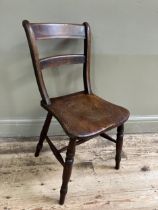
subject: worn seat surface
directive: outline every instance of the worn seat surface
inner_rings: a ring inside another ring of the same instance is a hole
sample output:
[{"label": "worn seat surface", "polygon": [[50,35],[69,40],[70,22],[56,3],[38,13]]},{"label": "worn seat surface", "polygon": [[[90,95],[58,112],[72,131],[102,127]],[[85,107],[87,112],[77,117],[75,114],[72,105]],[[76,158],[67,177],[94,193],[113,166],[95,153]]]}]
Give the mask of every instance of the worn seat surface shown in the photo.
[{"label": "worn seat surface", "polygon": [[59,97],[51,99],[51,105],[44,106],[48,111],[53,113],[53,114],[58,120],[63,127],[65,131],[69,136],[74,137],[80,138],[89,137],[92,135],[96,134],[96,135],[102,132],[118,126],[125,122],[129,118],[129,114],[128,110],[117,105],[115,105],[93,94],[88,95],[83,92],[73,94]]}]

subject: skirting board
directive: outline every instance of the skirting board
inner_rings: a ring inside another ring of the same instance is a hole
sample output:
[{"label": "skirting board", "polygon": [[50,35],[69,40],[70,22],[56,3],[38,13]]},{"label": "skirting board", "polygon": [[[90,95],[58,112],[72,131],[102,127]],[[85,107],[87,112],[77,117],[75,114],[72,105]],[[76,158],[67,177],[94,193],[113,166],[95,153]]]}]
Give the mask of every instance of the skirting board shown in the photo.
[{"label": "skirting board", "polygon": [[[0,137],[24,137],[39,136],[44,120],[45,119],[1,119],[0,122]],[[125,133],[132,133],[154,133],[158,132],[158,115],[147,115],[143,116],[131,116],[125,125]],[[57,120],[53,119],[51,124],[50,127],[49,131],[49,135],[53,136],[54,135],[65,135],[64,131],[63,130],[57,121]],[[109,133],[115,133],[115,129]]]}]

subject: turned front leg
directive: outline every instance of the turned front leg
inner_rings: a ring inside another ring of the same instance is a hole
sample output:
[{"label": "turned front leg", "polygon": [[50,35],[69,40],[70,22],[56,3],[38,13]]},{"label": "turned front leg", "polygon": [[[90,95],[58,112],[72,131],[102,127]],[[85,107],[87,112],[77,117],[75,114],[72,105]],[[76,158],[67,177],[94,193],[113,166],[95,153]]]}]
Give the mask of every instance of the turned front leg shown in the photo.
[{"label": "turned front leg", "polygon": [[121,155],[122,151],[123,141],[124,127],[123,123],[122,125],[117,128],[117,132],[116,147],[116,154],[115,158],[116,164],[115,168],[118,169],[120,168]]},{"label": "turned front leg", "polygon": [[62,206],[64,203],[66,194],[68,190],[68,182],[69,182],[72,170],[73,163],[75,154],[75,146],[76,140],[72,139],[71,138],[67,149],[67,151],[65,161],[64,167],[63,171],[62,184],[60,192],[60,200],[59,202]]}]

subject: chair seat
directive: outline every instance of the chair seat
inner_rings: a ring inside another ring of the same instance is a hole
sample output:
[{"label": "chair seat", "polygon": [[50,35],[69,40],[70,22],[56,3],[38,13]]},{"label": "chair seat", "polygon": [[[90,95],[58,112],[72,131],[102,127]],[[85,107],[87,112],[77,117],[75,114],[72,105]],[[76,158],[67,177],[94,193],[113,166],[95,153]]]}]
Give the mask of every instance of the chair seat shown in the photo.
[{"label": "chair seat", "polygon": [[45,109],[52,113],[54,117],[58,120],[65,131],[71,138],[84,138],[93,136],[108,130],[112,128],[117,127],[122,124],[128,119],[129,115],[129,111],[124,108],[106,101],[99,97],[93,94],[89,95],[83,92],[79,92],[74,94],[59,97],[51,99],[51,105],[42,105]]}]

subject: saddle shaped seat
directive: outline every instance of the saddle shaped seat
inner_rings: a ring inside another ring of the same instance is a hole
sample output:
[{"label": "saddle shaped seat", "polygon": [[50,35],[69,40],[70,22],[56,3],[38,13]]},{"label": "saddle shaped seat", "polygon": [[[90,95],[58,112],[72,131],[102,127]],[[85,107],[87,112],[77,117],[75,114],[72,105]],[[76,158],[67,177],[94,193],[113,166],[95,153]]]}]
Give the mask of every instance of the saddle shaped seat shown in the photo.
[{"label": "saddle shaped seat", "polygon": [[126,109],[117,105],[111,103],[93,94],[86,94],[83,92],[77,92],[79,93],[72,94],[51,99],[51,105],[47,105],[41,104],[45,109],[53,114],[53,115],[60,123],[67,135],[73,138],[83,139],[84,138],[90,138],[91,136],[98,135],[103,132],[119,126],[127,120],[129,116],[129,111]]}]

